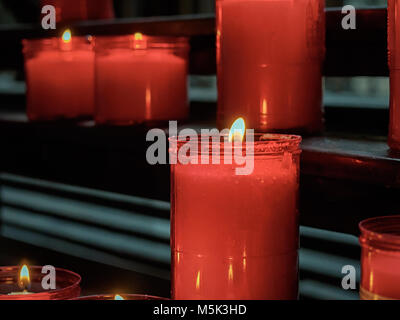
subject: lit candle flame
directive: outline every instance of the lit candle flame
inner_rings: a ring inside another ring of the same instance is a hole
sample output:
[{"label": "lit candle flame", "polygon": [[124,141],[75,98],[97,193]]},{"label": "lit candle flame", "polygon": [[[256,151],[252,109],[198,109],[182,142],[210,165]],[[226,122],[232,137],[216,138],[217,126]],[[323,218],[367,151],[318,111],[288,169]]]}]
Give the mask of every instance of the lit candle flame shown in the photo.
[{"label": "lit candle flame", "polygon": [[135,49],[147,49],[147,41],[145,37],[142,33],[138,32],[133,35],[133,45]]},{"label": "lit candle flame", "polygon": [[27,266],[28,265],[23,265],[20,272],[19,277],[19,281],[18,283],[20,288],[24,290],[26,290],[29,288],[30,284],[30,277],[29,270]]},{"label": "lit candle flame", "polygon": [[122,296],[117,294],[116,296],[115,294],[114,300],[125,300]]},{"label": "lit candle flame", "polygon": [[144,40],[143,39],[143,34],[138,32],[139,33],[135,33],[134,35],[134,39],[138,41]]},{"label": "lit candle flame", "polygon": [[238,118],[233,124],[230,130],[229,137],[229,142],[231,142],[235,140],[243,141],[245,135],[246,125],[245,127],[245,122],[243,118]]},{"label": "lit candle flame", "polygon": [[66,29],[63,34],[62,37],[63,42],[66,43],[70,43],[72,40],[72,34],[70,29]]}]

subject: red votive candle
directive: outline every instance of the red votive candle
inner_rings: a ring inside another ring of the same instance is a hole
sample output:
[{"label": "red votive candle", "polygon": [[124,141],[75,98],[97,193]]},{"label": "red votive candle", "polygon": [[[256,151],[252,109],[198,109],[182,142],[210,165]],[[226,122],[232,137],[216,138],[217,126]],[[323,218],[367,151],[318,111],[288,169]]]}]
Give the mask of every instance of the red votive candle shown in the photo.
[{"label": "red votive candle", "polygon": [[394,150],[400,151],[400,1],[396,0],[388,0],[388,41],[389,57],[390,79],[390,122],[389,143],[390,147]]},{"label": "red votive candle", "polygon": [[86,296],[73,299],[71,300],[136,300],[140,301],[151,300],[168,300],[170,299],[153,296],[146,295],[132,294],[123,294],[119,295],[119,294],[115,295],[111,294],[108,294],[104,295],[100,295]]},{"label": "red votive candle", "polygon": [[361,262],[362,268],[360,296],[362,300],[383,300],[400,299],[400,216],[388,216],[369,219],[360,223],[360,228],[361,232],[360,241],[362,248]]},{"label": "red votive candle", "polygon": [[106,19],[110,19],[114,18],[113,0],[41,0],[41,6],[50,5],[54,6],[56,9],[56,18],[57,22],[67,22],[85,20]]},{"label": "red votive candle", "polygon": [[21,267],[15,266],[8,267],[0,267],[0,300],[67,300],[75,298],[79,296],[81,291],[80,287],[81,277],[77,274],[67,270],[56,268],[56,282],[55,280],[56,290],[45,290],[42,286],[42,280],[47,275],[42,273],[42,267],[32,266],[34,267],[29,267],[29,285],[24,291],[19,285]]},{"label": "red votive candle", "polygon": [[[172,299],[223,299],[239,299],[250,300],[279,299],[286,300],[298,298],[298,252],[299,242],[298,205],[300,140],[299,136],[269,135],[255,135],[254,152],[254,171],[249,175],[236,175],[236,164],[225,164],[224,158],[225,152],[221,151],[221,164],[177,164],[171,166],[172,181],[171,190],[172,207],[171,214],[172,284]],[[172,138],[172,154],[178,153],[184,143]],[[200,152],[195,156],[200,158],[206,153]],[[210,141],[210,150],[217,146]]]},{"label": "red votive candle", "polygon": [[188,47],[187,39],[183,38],[151,37],[137,33],[129,36],[100,37],[96,38],[96,113],[95,117],[97,124],[128,125],[147,122],[185,119],[188,115],[187,78],[188,61],[187,63]]},{"label": "red votive candle", "polygon": [[37,40],[24,40],[25,67],[27,88],[27,113],[30,120],[44,120],[71,119],[89,116],[93,116],[94,110],[94,53],[92,45],[86,37],[72,37],[67,29],[62,38],[52,38]]},{"label": "red votive candle", "polygon": [[291,132],[312,133],[322,130],[322,65],[325,49],[325,27],[324,0],[216,0],[217,32],[218,94],[218,126],[226,129],[237,117],[242,116],[250,127],[260,132]]}]

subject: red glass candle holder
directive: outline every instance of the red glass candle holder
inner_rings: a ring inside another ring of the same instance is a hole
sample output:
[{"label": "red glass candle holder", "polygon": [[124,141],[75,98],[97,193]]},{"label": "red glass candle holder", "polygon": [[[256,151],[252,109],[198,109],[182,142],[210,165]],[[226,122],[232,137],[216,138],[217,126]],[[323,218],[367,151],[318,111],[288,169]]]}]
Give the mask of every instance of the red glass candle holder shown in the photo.
[{"label": "red glass candle holder", "polygon": [[29,290],[30,294],[18,294],[21,290],[18,285],[20,267],[16,266],[9,267],[0,267],[0,300],[68,300],[79,296],[81,291],[80,287],[81,277],[77,274],[67,270],[56,268],[56,290],[44,290],[41,285],[42,280],[45,275],[41,273],[43,267],[29,267],[31,283]]},{"label": "red glass candle holder", "polygon": [[400,299],[400,216],[388,216],[369,219],[360,223],[360,228],[361,232],[360,241],[362,248],[361,264],[362,268],[360,296],[362,300],[383,300]]},{"label": "red glass candle holder", "polygon": [[74,300],[135,300],[139,301],[154,300],[168,300],[170,299],[158,297],[146,295],[132,294],[124,294],[118,295],[123,299],[116,299],[116,295],[108,294],[106,295],[97,295],[81,297],[73,299]]},{"label": "red glass candle holder", "polygon": [[41,6],[52,5],[56,8],[57,22],[66,22],[86,20],[106,19],[110,19],[114,18],[113,0],[45,0],[41,0]]},{"label": "red glass candle holder", "polygon": [[[254,171],[251,175],[241,176],[235,174],[236,164],[225,164],[224,151],[220,152],[220,164],[177,164],[171,166],[171,197],[172,201],[171,218],[172,282],[172,298],[180,300],[225,299],[263,300],[276,299],[288,300],[298,298],[298,255],[299,239],[298,206],[300,137],[279,135],[255,135],[254,152]],[[184,143],[172,137],[172,154],[178,154]],[[210,142],[210,150],[224,146]],[[201,157],[207,153],[200,152],[194,157]],[[199,141],[206,139],[200,136]]]},{"label": "red glass candle holder", "polygon": [[244,118],[249,127],[259,132],[310,133],[321,131],[322,127],[322,64],[325,52],[325,25],[324,0],[298,0],[294,1],[278,0],[262,0],[258,1],[240,0],[216,0],[217,34],[218,92],[218,127],[227,128],[239,116]]},{"label": "red glass candle holder", "polygon": [[69,43],[65,43],[62,38],[52,38],[36,40],[23,40],[27,89],[27,113],[30,120],[43,120],[70,119],[93,116],[94,110],[94,53],[92,44],[86,37],[73,37]]},{"label": "red glass candle holder", "polygon": [[98,124],[126,125],[148,122],[174,120],[181,120],[187,118],[189,110],[188,106],[187,85],[188,53],[188,41],[184,38],[150,37],[139,34],[134,35],[110,37],[98,37],[95,44],[96,58],[96,113],[95,117]]},{"label": "red glass candle holder", "polygon": [[390,121],[389,144],[393,150],[400,151],[400,1],[396,0],[388,0],[388,43],[389,57],[390,79]]}]

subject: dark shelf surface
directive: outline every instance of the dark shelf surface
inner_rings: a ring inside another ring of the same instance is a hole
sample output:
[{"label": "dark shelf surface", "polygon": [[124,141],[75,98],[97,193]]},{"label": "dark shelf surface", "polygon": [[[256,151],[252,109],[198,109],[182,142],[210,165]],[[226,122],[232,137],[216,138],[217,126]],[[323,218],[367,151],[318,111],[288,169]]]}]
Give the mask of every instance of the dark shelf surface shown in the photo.
[{"label": "dark shelf surface", "polygon": [[303,166],[302,170],[303,174],[318,176],[329,178],[345,179],[396,188],[400,188],[400,158],[395,154],[391,152],[384,137],[355,138],[327,137],[316,137],[314,138],[305,138],[303,145]]},{"label": "dark shelf surface", "polygon": [[[29,123],[23,113],[0,113],[1,159],[1,171],[75,185],[160,200],[169,201],[170,175],[168,164],[152,166],[147,163],[145,155],[150,142],[146,142],[146,134],[150,127],[145,125],[128,127],[96,127],[93,122],[68,123],[64,122],[40,123]],[[363,137],[328,135],[304,138],[303,147],[301,177],[301,214],[303,224],[313,227],[358,234],[358,222],[367,217],[400,213],[400,204],[398,200],[400,189],[400,158],[390,152],[385,137],[367,136]],[[212,128],[214,123],[205,121],[204,123],[186,123],[183,127],[202,128]]]}]

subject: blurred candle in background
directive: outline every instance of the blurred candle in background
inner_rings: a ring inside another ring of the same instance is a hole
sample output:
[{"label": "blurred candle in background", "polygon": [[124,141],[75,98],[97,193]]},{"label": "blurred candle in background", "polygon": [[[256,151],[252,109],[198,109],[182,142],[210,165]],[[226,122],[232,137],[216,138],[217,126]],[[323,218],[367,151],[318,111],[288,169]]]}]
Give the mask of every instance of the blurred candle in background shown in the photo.
[{"label": "blurred candle in background", "polygon": [[30,120],[46,120],[69,119],[92,116],[94,112],[94,54],[92,45],[88,38],[72,36],[70,31],[66,30],[62,37],[34,40],[24,40],[25,67],[27,88],[27,113]]},{"label": "blurred candle in background", "polygon": [[[221,145],[221,164],[177,164],[171,166],[172,181],[171,190],[172,207],[171,212],[172,284],[172,299],[246,299],[283,299],[298,299],[298,252],[299,242],[298,205],[300,137],[277,135],[255,135],[254,159],[254,172],[246,176],[235,175],[236,164],[224,164],[223,142]],[[186,142],[172,137],[172,152],[176,155]],[[203,137],[199,137],[192,143],[196,144],[201,140],[210,143],[210,149],[214,150],[218,145]],[[201,152],[193,157],[201,160]]]},{"label": "blurred candle in background", "polygon": [[379,217],[366,220],[360,223],[361,234],[360,241],[362,249],[361,260],[361,265],[362,269],[360,295],[361,299],[366,300],[388,300],[393,299],[400,300],[400,216],[388,216],[386,217]]},{"label": "blurred candle in background", "polygon": [[57,18],[57,22],[66,22],[86,20],[106,19],[110,19],[114,18],[114,13],[113,0],[41,0],[41,7],[48,5],[53,5],[56,9]]},{"label": "blurred candle in background", "polygon": [[390,122],[389,145],[394,150],[400,151],[400,0],[388,0],[388,43],[389,57],[390,79]]},{"label": "blurred candle in background", "polygon": [[97,124],[128,125],[146,122],[170,120],[181,120],[187,118],[189,112],[187,91],[188,47],[187,39],[177,38],[151,37],[137,33],[129,36],[97,37],[95,46],[96,56],[96,113],[95,117]]},{"label": "blurred candle in background", "polygon": [[218,108],[218,122],[220,128],[228,127],[238,116],[243,116],[249,127],[261,132],[295,132],[310,133],[322,130],[322,65],[325,49],[325,27],[324,0],[216,0],[217,34],[218,90],[219,97]]}]

